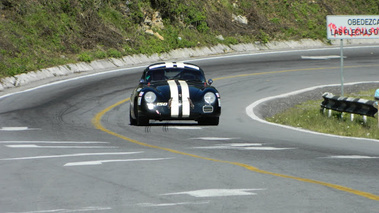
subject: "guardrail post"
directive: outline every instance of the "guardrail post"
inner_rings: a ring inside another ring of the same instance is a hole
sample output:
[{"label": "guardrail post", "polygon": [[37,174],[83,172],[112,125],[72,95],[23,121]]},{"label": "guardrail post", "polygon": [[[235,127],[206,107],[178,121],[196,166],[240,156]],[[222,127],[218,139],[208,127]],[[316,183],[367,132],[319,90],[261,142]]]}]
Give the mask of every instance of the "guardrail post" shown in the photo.
[{"label": "guardrail post", "polygon": [[322,108],[322,111],[323,115],[327,114],[328,118],[330,118],[332,114],[332,110],[330,109],[327,110],[327,108]]}]

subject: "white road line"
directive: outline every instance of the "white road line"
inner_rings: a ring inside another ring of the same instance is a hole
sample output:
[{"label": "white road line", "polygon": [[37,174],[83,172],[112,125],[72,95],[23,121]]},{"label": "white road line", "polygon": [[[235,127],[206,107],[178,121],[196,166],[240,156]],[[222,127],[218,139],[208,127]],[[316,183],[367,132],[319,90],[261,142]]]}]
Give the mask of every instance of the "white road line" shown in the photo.
[{"label": "white road line", "polygon": [[114,152],[112,153],[82,153],[74,154],[58,155],[42,156],[24,157],[12,158],[8,158],[0,159],[0,161],[4,161],[19,160],[27,160],[42,159],[59,158],[74,157],[93,156],[99,156],[118,155],[124,155],[139,154],[144,152]]},{"label": "white road line", "polygon": [[138,206],[143,207],[165,207],[174,206],[191,205],[200,205],[209,204],[210,202],[211,201],[206,201],[204,202],[188,202],[172,203],[162,203],[158,204],[148,203],[141,203],[137,204]]},{"label": "white road line", "polygon": [[6,212],[9,213],[65,213],[82,212],[90,212],[97,211],[112,210],[112,208],[110,207],[84,207],[86,208],[74,209],[60,209],[42,210],[35,211],[19,212]]},{"label": "white road line", "polygon": [[[339,55],[331,55],[327,56],[301,56],[301,59],[319,60],[337,59],[341,58],[340,57]],[[343,58],[347,58],[345,55]]]},{"label": "white road line", "polygon": [[195,147],[193,148],[200,149],[234,149],[243,150],[248,147],[260,147],[263,145],[259,143],[232,143],[230,144],[218,144],[211,146],[207,146]]},{"label": "white road line", "polygon": [[11,148],[41,148],[58,149],[68,149],[66,148],[75,149],[86,149],[84,148],[93,149],[101,149],[99,148],[106,149],[112,149],[117,148],[119,147],[111,146],[41,146],[33,144],[21,144],[19,145],[5,145],[6,147]]},{"label": "white road line", "polygon": [[89,161],[75,162],[67,163],[63,166],[80,166],[97,165],[101,165],[104,163],[121,162],[130,162],[147,161],[153,161],[164,160],[173,159],[171,158],[142,158],[138,159],[123,159],[107,160]]},{"label": "white road line", "polygon": [[232,143],[227,145],[230,145],[228,146],[237,147],[243,147],[258,146],[262,146],[262,144],[260,143]]},{"label": "white road line", "polygon": [[196,147],[192,147],[195,149],[233,149],[232,147],[223,145],[216,145],[212,146],[206,146]]},{"label": "white road line", "polygon": [[0,127],[0,131],[22,131],[37,130],[42,130],[38,128],[21,127],[2,127],[1,129]]},{"label": "white road line", "polygon": [[284,148],[268,147],[244,147],[245,150],[250,150],[265,151],[274,151],[287,150],[296,149],[294,148]]},{"label": "white road line", "polygon": [[378,159],[379,157],[364,156],[356,155],[339,155],[341,156],[336,156],[322,157],[320,158],[324,158],[339,159]]},{"label": "white road line", "polygon": [[297,149],[295,148],[283,148],[273,147],[263,146],[263,144],[257,143],[234,143],[230,144],[217,144],[212,146],[208,146],[194,147],[192,148],[199,149],[224,149],[243,150],[248,150],[267,151],[277,151],[284,150]]},{"label": "white road line", "polygon": [[107,144],[110,142],[106,142],[88,141],[0,141],[0,144],[35,144]]},{"label": "white road line", "polygon": [[186,126],[171,126],[173,127],[170,126],[169,128],[172,128],[180,130],[197,130],[202,129],[202,127],[198,127]]},{"label": "white road line", "polygon": [[199,137],[197,138],[192,138],[190,139],[197,140],[202,140],[217,141],[223,141],[236,139],[238,138],[231,138],[215,137]]},{"label": "white road line", "polygon": [[201,198],[208,197],[217,197],[236,196],[241,196],[252,195],[256,195],[256,193],[250,191],[255,191],[264,190],[266,189],[206,189],[202,190],[199,190],[173,193],[161,194],[165,196],[172,195],[189,195],[193,197]]}]

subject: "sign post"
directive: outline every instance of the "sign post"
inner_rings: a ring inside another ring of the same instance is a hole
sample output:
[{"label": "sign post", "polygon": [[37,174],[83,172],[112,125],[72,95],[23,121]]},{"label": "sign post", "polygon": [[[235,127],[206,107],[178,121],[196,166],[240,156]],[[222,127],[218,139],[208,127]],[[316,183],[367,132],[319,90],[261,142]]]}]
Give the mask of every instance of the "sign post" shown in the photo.
[{"label": "sign post", "polygon": [[343,52],[343,39],[340,39],[340,69],[341,85],[341,96],[344,96],[344,88],[343,90],[344,86],[343,86],[344,84],[344,77],[343,72],[344,67]]},{"label": "sign post", "polygon": [[370,38],[375,39],[379,39],[379,16],[377,15],[330,15],[326,17],[327,21],[327,39],[340,39],[340,47],[341,51],[340,55],[341,59],[341,66],[340,70],[341,80],[341,96],[345,95],[344,94],[343,87],[344,82],[343,71],[343,39],[368,39]]}]

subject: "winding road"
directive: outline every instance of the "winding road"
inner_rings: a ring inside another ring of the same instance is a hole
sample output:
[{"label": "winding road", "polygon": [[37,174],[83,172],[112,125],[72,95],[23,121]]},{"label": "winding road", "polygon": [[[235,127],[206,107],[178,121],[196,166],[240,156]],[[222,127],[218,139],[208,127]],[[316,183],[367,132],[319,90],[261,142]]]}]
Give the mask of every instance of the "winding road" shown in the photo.
[{"label": "winding road", "polygon": [[[67,79],[30,88],[23,88],[0,95],[0,212],[11,213],[84,212],[208,212],[220,213],[245,212],[379,212],[379,142],[375,140],[339,137],[298,130],[268,123],[259,119],[259,110],[255,107],[260,100],[313,87],[340,83],[339,48],[322,48],[307,50],[294,50],[218,56],[187,60],[202,67],[207,78],[212,78],[222,97],[222,112],[219,126],[200,126],[191,121],[154,122],[148,127],[129,126],[129,97],[133,88],[137,85],[144,66],[118,69],[89,75],[71,76]],[[379,65],[379,46],[351,46],[344,49],[345,60],[344,77],[346,83],[373,81],[377,80]]]}]

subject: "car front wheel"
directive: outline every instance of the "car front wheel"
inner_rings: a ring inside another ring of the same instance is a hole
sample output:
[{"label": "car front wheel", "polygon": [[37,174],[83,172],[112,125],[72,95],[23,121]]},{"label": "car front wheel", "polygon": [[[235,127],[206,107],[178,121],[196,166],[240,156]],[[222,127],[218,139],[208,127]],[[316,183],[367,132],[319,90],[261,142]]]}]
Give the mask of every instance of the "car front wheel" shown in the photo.
[{"label": "car front wheel", "polygon": [[219,123],[219,117],[208,117],[204,118],[200,118],[198,121],[198,124],[201,125],[218,125]]},{"label": "car front wheel", "polygon": [[137,125],[137,120],[132,118],[131,111],[129,113],[129,117],[130,125]]},{"label": "car front wheel", "polygon": [[149,119],[147,117],[141,116],[137,116],[137,125],[140,126],[145,126],[149,125]]}]

